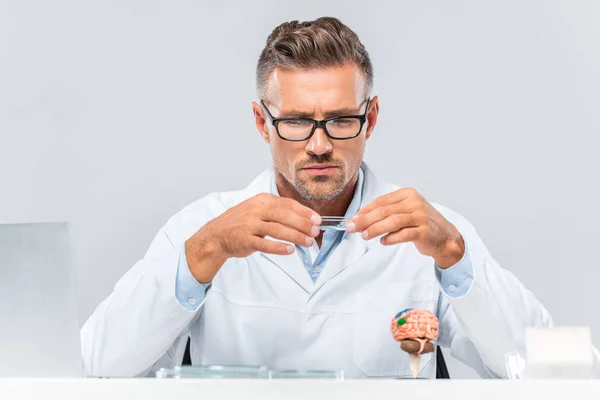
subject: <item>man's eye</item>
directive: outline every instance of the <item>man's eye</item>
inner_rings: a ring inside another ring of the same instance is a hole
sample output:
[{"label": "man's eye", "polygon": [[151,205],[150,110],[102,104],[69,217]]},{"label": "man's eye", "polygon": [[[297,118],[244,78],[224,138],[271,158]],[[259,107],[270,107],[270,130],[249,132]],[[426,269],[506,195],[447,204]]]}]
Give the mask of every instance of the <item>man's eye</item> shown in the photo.
[{"label": "man's eye", "polygon": [[312,125],[309,121],[301,120],[284,120],[286,121],[281,121],[281,124],[288,128],[304,128],[309,127]]}]

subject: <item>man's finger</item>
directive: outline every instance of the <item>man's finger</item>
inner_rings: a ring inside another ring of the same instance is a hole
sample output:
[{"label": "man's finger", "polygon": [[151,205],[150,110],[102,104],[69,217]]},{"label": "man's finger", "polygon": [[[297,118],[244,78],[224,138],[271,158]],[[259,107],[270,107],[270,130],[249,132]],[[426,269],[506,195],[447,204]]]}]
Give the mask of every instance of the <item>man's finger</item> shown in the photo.
[{"label": "man's finger", "polygon": [[307,247],[311,246],[314,242],[314,238],[297,230],[276,222],[263,222],[256,227],[256,231],[254,233],[259,236],[264,237],[268,236],[272,238],[292,243],[300,246]]},{"label": "man's finger", "polygon": [[315,223],[308,217],[297,214],[295,211],[278,206],[274,206],[264,210],[262,217],[263,222],[274,222],[294,229],[309,236],[315,237],[319,235],[319,229]]},{"label": "man's finger", "polygon": [[318,213],[294,200],[287,198],[278,196],[268,193],[260,193],[253,198],[253,200],[261,204],[265,210],[270,210],[274,208],[282,208],[295,213],[308,219],[313,221],[313,223],[317,225],[321,223],[321,219]]},{"label": "man's finger", "polygon": [[316,225],[319,225],[321,222],[321,218],[318,213],[311,209],[301,204],[295,200],[281,197],[279,201],[278,200],[278,205],[297,214],[310,220]]},{"label": "man's finger", "polygon": [[396,232],[391,233],[386,235],[381,238],[381,243],[386,246],[393,245],[401,243],[413,242],[420,239],[421,235],[421,228],[413,227],[408,227]]},{"label": "man's finger", "polygon": [[355,215],[350,222],[347,223],[347,228],[348,232],[362,232],[374,224],[384,220],[389,217],[396,214],[410,214],[412,211],[407,203],[395,203],[393,204],[385,205],[374,209],[369,212]]},{"label": "man's finger", "polygon": [[358,211],[357,215],[362,215],[370,212],[378,208],[388,205],[401,202],[413,196],[417,192],[413,189],[408,188],[404,188],[382,196],[376,199]]},{"label": "man's finger", "polygon": [[251,241],[251,245],[254,250],[267,254],[287,255],[291,254],[295,251],[295,247],[292,245],[287,243],[277,242],[256,236],[252,236]]},{"label": "man's finger", "polygon": [[384,219],[373,224],[366,229],[362,231],[361,235],[365,239],[371,239],[382,235],[396,232],[406,228],[418,226],[413,215],[409,214],[394,214]]}]

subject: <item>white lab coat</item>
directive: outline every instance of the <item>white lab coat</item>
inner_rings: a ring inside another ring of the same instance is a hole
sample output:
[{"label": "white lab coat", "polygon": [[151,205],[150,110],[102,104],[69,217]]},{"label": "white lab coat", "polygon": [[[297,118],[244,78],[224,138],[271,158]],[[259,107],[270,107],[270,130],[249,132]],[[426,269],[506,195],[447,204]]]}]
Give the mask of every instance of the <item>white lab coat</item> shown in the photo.
[{"label": "white lab coat", "polygon": [[[269,192],[273,171],[269,167],[243,190],[210,194],[188,206],[171,218],[157,234],[146,254],[116,285],[113,292],[100,304],[81,330],[82,346],[85,373],[90,376],[148,376],[161,367],[179,365],[187,336],[191,336],[191,356],[194,364],[266,365],[271,368],[300,369],[344,369],[347,378],[410,376],[410,359],[393,339],[390,330],[391,320],[398,311],[409,307],[427,309],[435,313],[440,321],[439,345],[450,349],[452,356],[472,367],[483,377],[506,377],[505,354],[524,347],[524,331],[527,326],[552,326],[551,317],[534,295],[523,286],[512,273],[500,267],[491,255],[471,224],[459,214],[441,205],[433,204],[461,233],[466,241],[474,272],[473,284],[467,294],[454,299],[443,292],[435,276],[433,259],[420,254],[412,243],[384,247],[377,240],[365,241],[359,235],[349,234],[329,258],[317,282],[312,282],[297,253],[285,256],[256,253],[246,258],[228,260],[213,280],[202,305],[193,313],[183,308],[175,298],[175,279],[181,245],[202,226],[236,204],[261,192]],[[365,174],[363,205],[400,187],[378,180],[367,165],[363,164]],[[427,354],[420,359],[421,376],[435,378],[435,356]]]}]

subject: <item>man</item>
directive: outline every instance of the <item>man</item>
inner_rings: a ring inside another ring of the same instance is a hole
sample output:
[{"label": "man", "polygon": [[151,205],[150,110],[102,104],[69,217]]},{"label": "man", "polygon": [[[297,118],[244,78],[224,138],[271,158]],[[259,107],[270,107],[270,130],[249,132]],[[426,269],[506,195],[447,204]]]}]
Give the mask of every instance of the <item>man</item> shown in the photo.
[{"label": "man", "polygon": [[[158,233],[145,256],[119,282],[82,328],[83,356],[86,374],[96,376],[145,376],[160,368],[179,364],[186,338],[191,337],[191,357],[194,364],[264,365],[276,369],[342,369],[349,378],[410,376],[410,358],[391,337],[390,322],[397,312],[408,307],[431,310],[440,319],[439,345],[450,348],[453,356],[476,369],[483,377],[506,377],[505,355],[523,348],[526,326],[552,326],[551,317],[534,296],[511,274],[496,263],[469,222],[451,209],[429,202],[415,190],[380,181],[363,161],[365,145],[375,129],[379,111],[378,97],[371,97],[373,70],[369,56],[356,34],[337,19],[321,18],[315,21],[283,23],[272,32],[258,61],[257,74],[258,102],[252,104],[257,129],[273,154],[273,167],[261,173],[248,187],[237,191],[210,194],[190,205],[170,219]],[[319,229],[323,216],[348,216],[345,231]],[[435,378],[435,357],[426,353],[420,362],[420,376]]]}]

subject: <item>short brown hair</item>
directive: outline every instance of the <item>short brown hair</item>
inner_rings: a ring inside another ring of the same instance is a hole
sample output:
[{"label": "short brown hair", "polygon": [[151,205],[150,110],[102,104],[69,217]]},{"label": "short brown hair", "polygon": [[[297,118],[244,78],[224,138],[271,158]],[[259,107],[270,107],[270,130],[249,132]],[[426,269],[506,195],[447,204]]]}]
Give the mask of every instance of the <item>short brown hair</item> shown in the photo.
[{"label": "short brown hair", "polygon": [[274,29],[267,39],[266,44],[259,57],[256,74],[256,82],[258,94],[263,99],[266,95],[268,78],[276,67],[286,67],[314,69],[341,66],[351,62],[355,64],[362,70],[365,80],[365,92],[369,93],[373,84],[373,68],[368,53],[355,32],[336,18],[328,17],[322,17],[312,21],[303,22],[295,21],[283,23]]}]

